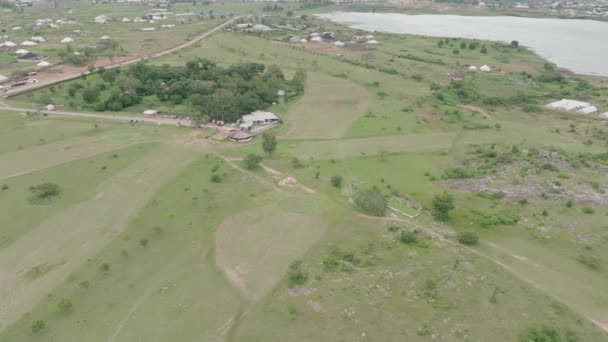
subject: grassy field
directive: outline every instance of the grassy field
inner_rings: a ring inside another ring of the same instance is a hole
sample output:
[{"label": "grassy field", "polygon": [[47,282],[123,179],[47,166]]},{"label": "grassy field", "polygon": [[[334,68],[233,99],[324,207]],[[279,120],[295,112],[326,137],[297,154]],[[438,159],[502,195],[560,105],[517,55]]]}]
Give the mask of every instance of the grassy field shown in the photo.
[{"label": "grassy field", "polygon": [[[276,153],[264,156],[263,166],[248,171],[241,160],[250,153],[263,154],[259,137],[240,145],[208,139],[210,130],[27,116],[0,112],[0,187],[0,206],[8,209],[0,213],[0,341],[97,341],[172,340],[181,341],[343,341],[362,340],[395,341],[518,341],[534,328],[551,327],[565,340],[604,341],[608,330],[608,297],[600,290],[608,286],[606,215],[606,127],[599,120],[543,110],[543,103],[565,96],[580,97],[603,106],[608,90],[595,88],[578,76],[557,82],[541,80],[553,72],[533,53],[488,42],[451,40],[440,47],[436,38],[375,34],[381,43],[374,50],[360,51],[284,42],[293,32],[278,30],[265,36],[224,31],[180,52],[149,61],[156,64],[182,65],[184,61],[201,55],[224,66],[244,62],[276,64],[290,77],[299,67],[307,71],[306,93],[271,108],[284,122],[276,131],[279,143]],[[389,211],[383,218],[363,215],[353,199],[360,190],[376,187],[385,197],[406,199],[422,208],[415,220]],[[355,32],[347,28],[282,13],[266,20],[309,26],[312,31],[334,31],[344,41]],[[430,214],[434,197],[448,190],[456,205],[447,222],[436,222]],[[468,64],[490,64],[502,73],[468,74],[461,87],[450,83],[445,74],[462,70]],[[36,185],[46,182],[59,185],[60,193],[42,202],[31,201]],[[458,232],[473,231],[481,238],[477,246],[465,246],[456,242]],[[15,98],[12,103],[29,102],[51,95],[48,89]],[[512,222],[488,221],[502,216],[517,218]],[[464,42],[468,46],[456,56],[452,51]],[[239,9],[242,14],[255,8],[246,4]]]}]

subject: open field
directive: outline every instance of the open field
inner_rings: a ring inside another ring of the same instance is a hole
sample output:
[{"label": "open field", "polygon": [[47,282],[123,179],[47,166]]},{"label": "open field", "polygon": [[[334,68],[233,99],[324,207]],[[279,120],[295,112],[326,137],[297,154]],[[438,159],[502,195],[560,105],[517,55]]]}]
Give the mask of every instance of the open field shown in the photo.
[{"label": "open field", "polygon": [[[275,130],[279,143],[273,155],[263,154],[260,136],[242,145],[207,138],[209,130],[114,122],[91,118],[27,117],[11,112],[0,113],[0,200],[0,267],[0,341],[130,341],[136,340],[215,341],[431,341],[519,341],[536,328],[553,329],[565,341],[604,341],[608,335],[608,297],[600,290],[608,287],[607,179],[606,125],[597,119],[544,110],[544,103],[567,95],[605,105],[608,90],[595,88],[579,77],[556,81],[550,66],[531,52],[488,42],[441,39],[375,34],[380,43],[371,50],[341,49],[286,43],[284,38],[305,32],[279,29],[263,34],[221,32],[188,48],[145,63],[176,66],[201,55],[223,66],[246,62],[277,64],[289,79],[300,68],[307,72],[305,92],[287,98],[286,104],[269,107],[284,123]],[[357,198],[364,189],[376,188],[383,198],[402,199],[422,208],[414,220],[390,211],[379,217],[364,215]],[[348,28],[297,16],[278,13],[264,20],[307,26],[314,31],[333,31],[343,41],[355,33]],[[463,71],[467,64],[488,64],[501,72],[468,74],[459,86],[445,77],[448,72]],[[435,194],[451,193],[455,207],[444,222],[433,219]],[[48,88],[7,100],[15,106],[53,96]],[[36,186],[45,183],[56,184],[61,191],[35,202]],[[476,245],[459,244],[461,232],[474,232],[480,239]],[[263,165],[248,168],[243,159],[251,153],[263,155]],[[57,88],[57,98],[67,101],[65,89]],[[154,98],[148,101],[171,108],[170,104]],[[246,13],[255,6],[244,4],[240,10]],[[36,330],[36,321],[44,321],[44,328]],[[133,107],[125,112],[139,112],[143,107]],[[66,103],[65,111],[79,111]],[[465,43],[458,55],[451,52]]]}]

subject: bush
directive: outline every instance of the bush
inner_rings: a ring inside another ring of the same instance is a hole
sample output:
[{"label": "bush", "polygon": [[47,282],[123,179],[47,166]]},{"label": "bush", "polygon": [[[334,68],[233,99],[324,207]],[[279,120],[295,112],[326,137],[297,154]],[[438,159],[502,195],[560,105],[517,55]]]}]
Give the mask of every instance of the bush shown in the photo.
[{"label": "bush", "polygon": [[582,254],[576,259],[580,262],[587,267],[593,270],[597,270],[600,269],[602,265],[600,259],[597,258],[593,256]]},{"label": "bush", "polygon": [[567,330],[563,335],[557,330],[554,327],[544,326],[530,328],[525,332],[521,334],[519,340],[522,342],[574,342],[578,341],[578,337],[573,333]]},{"label": "bush", "polygon": [[211,179],[210,177],[211,182],[215,183],[219,183],[223,180],[222,179],[220,175],[216,173],[214,173],[213,175],[212,173]]},{"label": "bush", "polygon": [[248,154],[244,160],[244,164],[247,169],[252,170],[257,169],[262,160],[262,157],[256,154]]},{"label": "bush", "polygon": [[72,310],[73,306],[71,299],[66,298],[61,300],[60,300],[57,306],[58,310],[63,313],[66,313]]},{"label": "bush", "polygon": [[584,207],[582,210],[584,214],[592,214],[594,213],[594,209],[590,207]]},{"label": "bush", "polygon": [[100,271],[105,273],[106,271],[107,273],[110,269],[110,265],[108,263],[104,263],[100,265]]},{"label": "bush", "polygon": [[390,225],[389,225],[387,229],[388,229],[389,232],[396,232],[400,230],[400,227],[396,225],[392,224]]},{"label": "bush", "polygon": [[53,183],[43,183],[36,186],[30,187],[32,194],[30,198],[30,202],[34,204],[41,204],[49,202],[52,198],[58,196],[60,193],[60,189],[58,185]]},{"label": "bush", "polygon": [[142,247],[146,247],[148,244],[148,239],[144,238],[140,239],[139,243]]},{"label": "bush", "polygon": [[444,179],[456,179],[471,178],[475,176],[475,172],[471,169],[458,167],[453,167],[455,168],[449,168],[444,171],[441,177]]},{"label": "bush", "polygon": [[300,260],[296,260],[290,264],[289,269],[288,275],[289,287],[292,287],[304,285],[308,279],[308,274],[301,270],[301,266],[302,262]]},{"label": "bush", "polygon": [[331,185],[337,188],[341,188],[343,179],[342,176],[338,175],[335,175],[331,177],[330,181]]},{"label": "bush", "polygon": [[384,195],[375,187],[369,189],[357,192],[354,197],[355,202],[365,213],[376,216],[384,216],[387,206],[387,201]]},{"label": "bush", "polygon": [[479,237],[477,233],[469,231],[470,232],[459,232],[457,236],[457,239],[459,243],[466,245],[474,245],[478,244],[479,240]]},{"label": "bush", "polygon": [[492,227],[499,225],[513,225],[517,223],[520,219],[518,215],[511,213],[486,213],[481,215],[483,216],[480,221],[480,225],[485,228]]},{"label": "bush", "polygon": [[405,244],[412,245],[417,243],[418,241],[418,237],[414,232],[408,231],[402,231],[399,237],[399,241]]},{"label": "bush", "polygon": [[44,329],[46,325],[44,321],[42,320],[37,320],[32,323],[31,329],[33,333],[38,333]]}]

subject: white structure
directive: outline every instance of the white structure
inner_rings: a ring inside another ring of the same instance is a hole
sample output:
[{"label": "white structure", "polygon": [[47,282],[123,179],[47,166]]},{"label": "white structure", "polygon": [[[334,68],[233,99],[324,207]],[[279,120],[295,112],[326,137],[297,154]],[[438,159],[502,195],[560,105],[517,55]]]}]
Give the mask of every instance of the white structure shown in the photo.
[{"label": "white structure", "polygon": [[322,38],[319,36],[313,36],[310,40],[310,42],[314,43],[318,43],[322,42]]},{"label": "white structure", "polygon": [[108,40],[111,38],[109,36],[105,35],[101,37],[100,36],[100,40]]},{"label": "white structure", "polygon": [[111,18],[105,15],[100,15],[96,17],[95,16],[94,21],[95,23],[104,24],[108,23],[107,22],[112,20]]},{"label": "white structure", "polygon": [[25,41],[20,44],[23,46],[36,46],[37,44],[36,42],[30,41]]},{"label": "white structure", "polygon": [[41,43],[46,42],[46,39],[42,37],[38,36],[31,37],[30,41]]},{"label": "white structure", "polygon": [[14,31],[22,30],[22,27],[20,26],[15,26],[11,29]]},{"label": "white structure", "polygon": [[39,62],[36,66],[40,68],[45,68],[51,66],[51,63],[47,61],[43,61]]},{"label": "white structure", "polygon": [[595,113],[598,111],[597,107],[593,106],[589,106],[580,109],[576,111],[576,113],[586,115]]},{"label": "white structure", "polygon": [[477,71],[478,69],[476,66],[472,65],[468,67],[468,70],[471,71]]},{"label": "white structure", "polygon": [[62,42],[60,43],[65,44],[69,44],[74,42],[74,39],[73,39],[69,37],[66,37],[60,41]]},{"label": "white structure", "polygon": [[260,32],[269,31],[273,29],[265,25],[261,24],[256,24],[249,30],[256,32]]},{"label": "white structure", "polygon": [[555,110],[562,110],[567,111],[576,110],[591,106],[591,104],[586,102],[571,100],[566,99],[562,99],[562,100],[547,104],[544,108]]},{"label": "white structure", "polygon": [[59,26],[53,23],[49,24],[49,27],[53,29],[58,29],[59,27]]},{"label": "white structure", "polygon": [[248,129],[255,125],[267,125],[279,122],[277,121],[280,119],[271,112],[259,111],[255,111],[250,114],[244,115],[242,117],[240,128],[243,129]]},{"label": "white structure", "polygon": [[141,28],[140,31],[147,32],[152,31],[154,31],[157,30],[153,27],[144,27],[146,28]]},{"label": "white structure", "polygon": [[45,106],[45,109],[48,111],[54,111],[55,109],[55,105],[51,104],[47,104],[49,105]]},{"label": "white structure", "polygon": [[374,45],[379,43],[378,42],[378,41],[373,39],[371,40],[369,40],[365,43],[368,44]]},{"label": "white structure", "polygon": [[491,69],[488,65],[484,65],[480,67],[479,70],[483,72],[490,72],[491,70]]},{"label": "white structure", "polygon": [[376,38],[372,35],[368,35],[366,36],[365,37],[366,40],[372,40]]},{"label": "white structure", "polygon": [[131,22],[132,20],[126,17],[125,17],[123,18],[122,18],[121,22],[126,23]]},{"label": "white structure", "polygon": [[608,112],[607,112],[600,114],[599,117],[601,119],[608,120]]},{"label": "white structure", "polygon": [[252,24],[248,23],[244,23],[240,24],[236,24],[235,27],[239,29],[243,29],[252,27]]},{"label": "white structure", "polygon": [[0,83],[4,82],[8,80],[8,77],[4,76],[5,75],[0,75]]},{"label": "white structure", "polygon": [[0,47],[2,47],[13,48],[17,46],[17,44],[10,41],[7,41],[5,42],[1,44],[0,43]]},{"label": "white structure", "polygon": [[161,25],[161,28],[172,28],[176,26],[175,24],[165,24]]},{"label": "white structure", "polygon": [[335,46],[341,48],[345,46],[345,45],[346,44],[341,41],[336,41],[332,44]]},{"label": "white structure", "polygon": [[24,49],[20,49],[16,51],[15,50],[15,54],[20,55],[25,55],[29,53],[29,51]]},{"label": "white structure", "polygon": [[157,110],[153,110],[149,109],[150,110],[146,110],[143,112],[144,116],[148,117],[152,116],[156,116],[158,113],[158,111]]}]

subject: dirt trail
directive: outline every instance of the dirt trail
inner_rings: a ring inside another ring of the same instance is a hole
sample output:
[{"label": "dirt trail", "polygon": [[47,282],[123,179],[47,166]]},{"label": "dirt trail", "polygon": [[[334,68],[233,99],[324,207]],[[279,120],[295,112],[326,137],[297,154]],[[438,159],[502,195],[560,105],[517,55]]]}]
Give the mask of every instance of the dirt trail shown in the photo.
[{"label": "dirt trail", "polygon": [[[96,254],[108,243],[118,236],[126,227],[131,218],[135,215],[164,183],[173,177],[197,156],[188,151],[161,146],[98,186],[97,193],[104,193],[101,197],[77,204],[53,216],[0,252],[0,313],[0,330],[19,318],[39,302],[58,284],[90,257]],[[38,279],[27,279],[24,273],[41,264],[61,264]]]},{"label": "dirt trail", "polygon": [[485,118],[490,119],[491,117],[486,111],[479,107],[471,105],[458,105],[459,108],[466,109],[475,112],[479,113],[485,117]]}]

